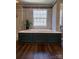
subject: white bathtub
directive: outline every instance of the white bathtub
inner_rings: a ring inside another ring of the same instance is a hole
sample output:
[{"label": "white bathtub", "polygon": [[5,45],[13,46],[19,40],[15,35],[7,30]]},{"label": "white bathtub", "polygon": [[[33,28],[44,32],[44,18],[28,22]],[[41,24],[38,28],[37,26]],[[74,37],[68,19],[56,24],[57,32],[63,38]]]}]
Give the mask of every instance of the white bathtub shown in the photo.
[{"label": "white bathtub", "polygon": [[21,33],[62,33],[60,32],[53,32],[52,30],[48,29],[29,29],[27,30],[22,30],[18,32]]}]

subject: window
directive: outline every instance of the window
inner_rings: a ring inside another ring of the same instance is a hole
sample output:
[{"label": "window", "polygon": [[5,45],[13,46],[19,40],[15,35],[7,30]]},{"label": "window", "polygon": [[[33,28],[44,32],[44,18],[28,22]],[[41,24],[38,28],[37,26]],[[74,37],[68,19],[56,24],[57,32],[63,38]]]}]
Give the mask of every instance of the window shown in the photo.
[{"label": "window", "polygon": [[47,19],[47,9],[33,9],[33,25],[36,26],[46,26],[47,24],[46,25],[47,21],[46,23]]}]

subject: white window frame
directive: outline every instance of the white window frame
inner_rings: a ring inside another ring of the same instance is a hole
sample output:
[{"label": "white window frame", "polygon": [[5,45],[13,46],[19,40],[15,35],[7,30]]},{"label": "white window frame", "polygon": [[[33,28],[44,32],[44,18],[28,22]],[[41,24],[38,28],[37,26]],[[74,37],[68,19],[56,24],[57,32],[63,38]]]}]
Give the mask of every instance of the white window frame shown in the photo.
[{"label": "white window frame", "polygon": [[[33,26],[47,26],[47,9],[33,9]],[[36,13],[36,14],[35,15],[35,13]],[[35,19],[36,19],[36,20],[35,21]]]}]

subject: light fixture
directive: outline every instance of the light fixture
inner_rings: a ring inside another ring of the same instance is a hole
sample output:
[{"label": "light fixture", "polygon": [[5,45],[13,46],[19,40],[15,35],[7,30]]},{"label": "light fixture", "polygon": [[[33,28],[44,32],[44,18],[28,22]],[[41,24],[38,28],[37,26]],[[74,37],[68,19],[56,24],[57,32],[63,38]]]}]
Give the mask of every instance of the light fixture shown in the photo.
[{"label": "light fixture", "polygon": [[20,3],[18,2],[20,1],[16,0],[16,3]]}]

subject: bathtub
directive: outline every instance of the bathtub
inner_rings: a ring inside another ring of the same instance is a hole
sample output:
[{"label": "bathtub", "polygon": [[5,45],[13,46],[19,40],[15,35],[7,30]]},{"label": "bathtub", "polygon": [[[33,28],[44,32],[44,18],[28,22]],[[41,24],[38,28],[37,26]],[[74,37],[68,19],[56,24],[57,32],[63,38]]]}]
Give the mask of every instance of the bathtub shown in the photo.
[{"label": "bathtub", "polygon": [[63,33],[59,32],[53,32],[52,30],[48,29],[30,29],[28,30],[22,30],[18,32],[18,38],[19,42],[24,43],[61,43],[61,34]]}]

